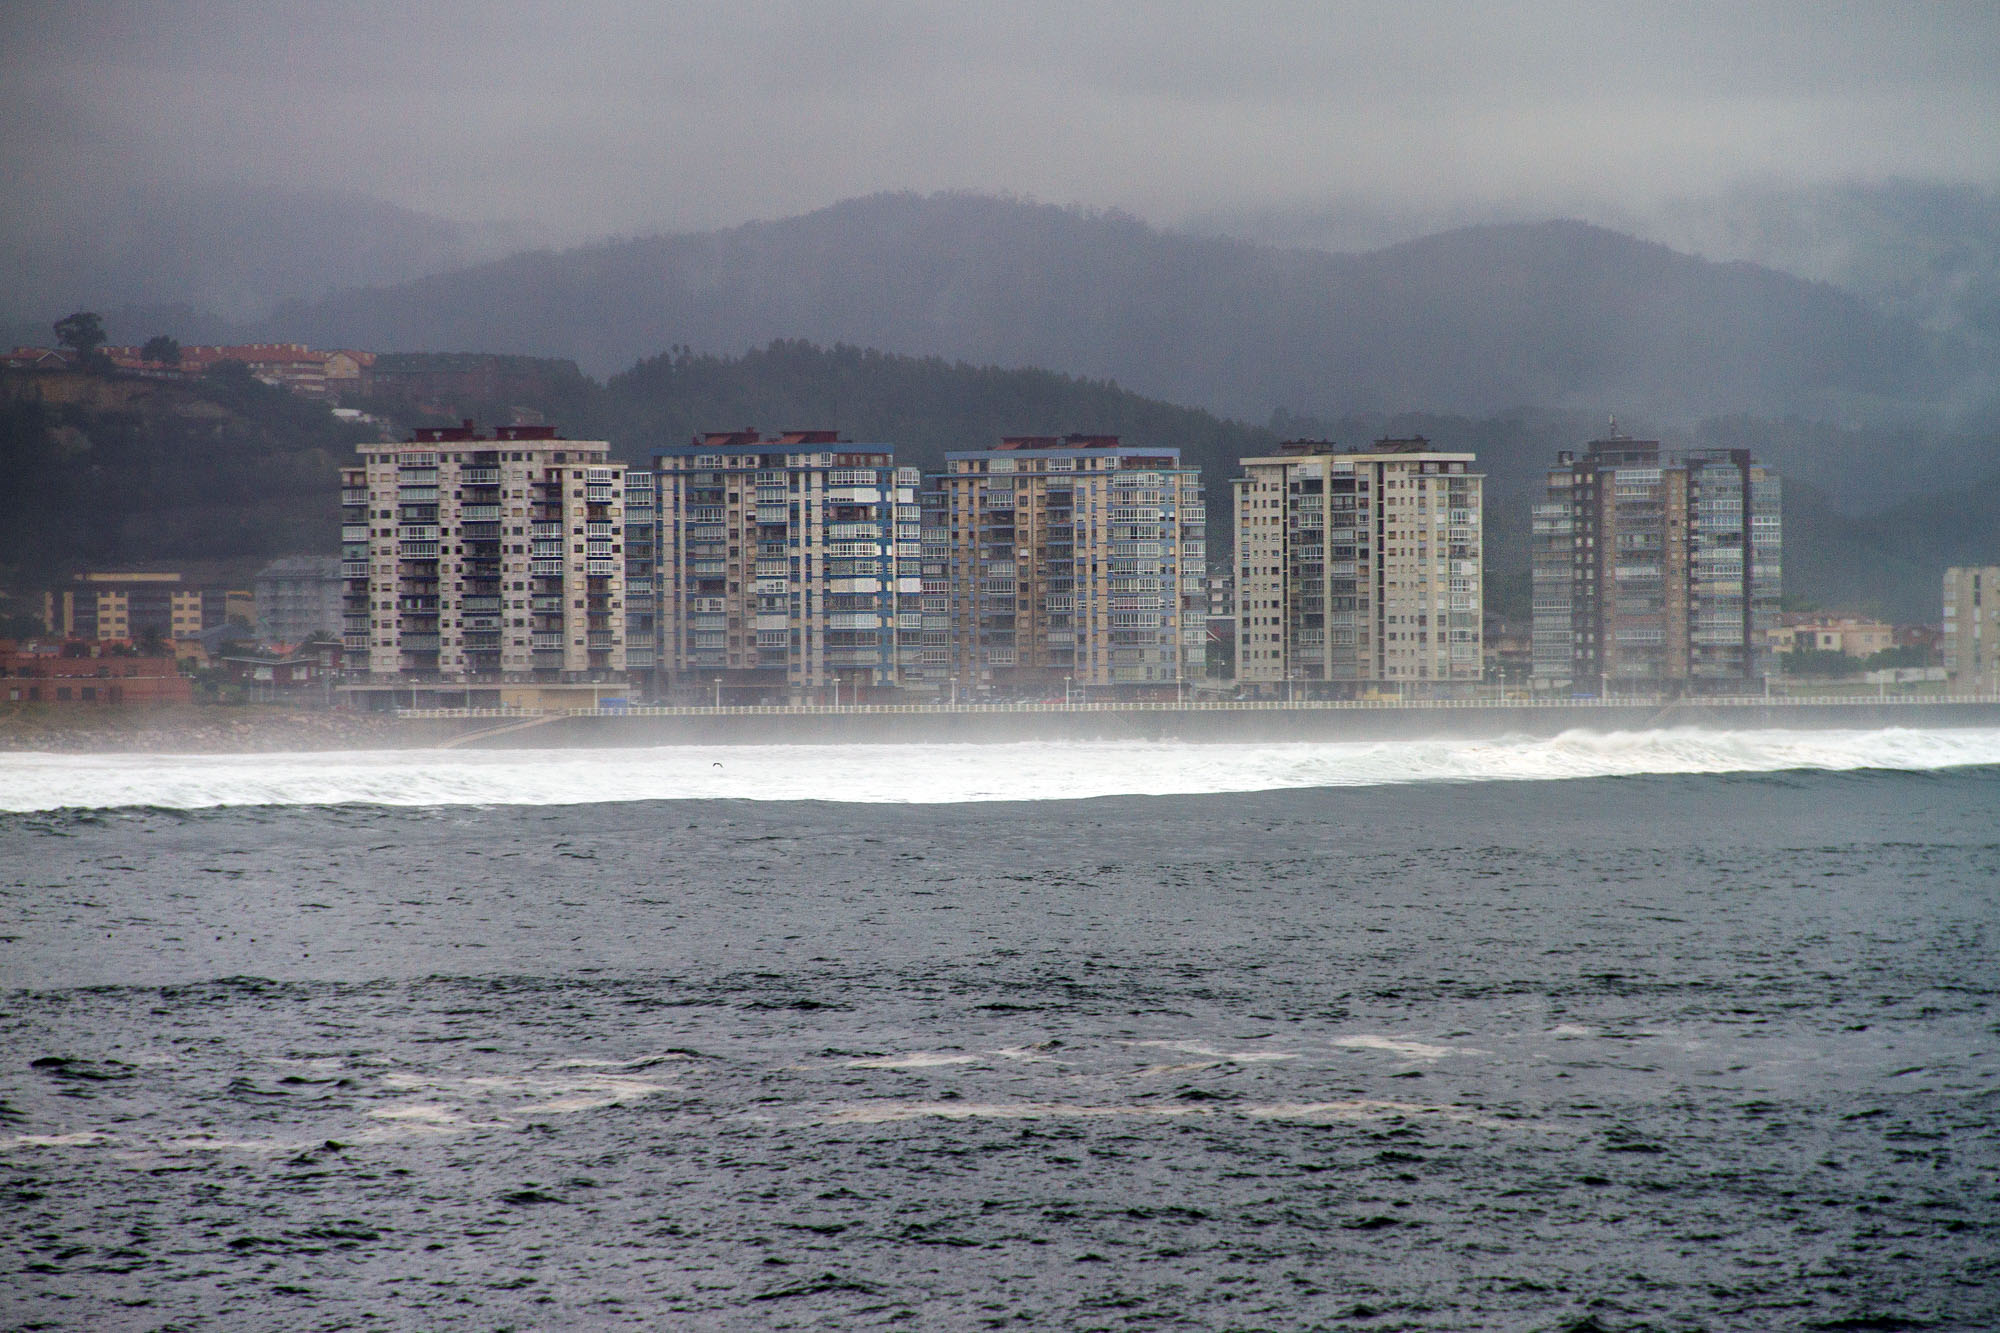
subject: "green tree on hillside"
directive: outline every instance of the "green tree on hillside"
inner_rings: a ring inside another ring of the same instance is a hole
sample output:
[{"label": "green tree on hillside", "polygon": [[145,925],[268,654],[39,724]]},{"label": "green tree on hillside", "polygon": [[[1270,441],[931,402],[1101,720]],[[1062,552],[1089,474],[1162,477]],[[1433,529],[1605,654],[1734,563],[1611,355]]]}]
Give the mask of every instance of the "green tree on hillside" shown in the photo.
[{"label": "green tree on hillside", "polygon": [[148,361],[173,365],[177,365],[181,358],[182,348],[178,341],[170,336],[162,334],[151,338],[142,346],[142,357]]},{"label": "green tree on hillside", "polygon": [[97,366],[101,360],[99,349],[107,340],[100,315],[94,312],[77,311],[53,324],[53,330],[60,345],[72,348],[77,354],[79,362],[86,366]]}]

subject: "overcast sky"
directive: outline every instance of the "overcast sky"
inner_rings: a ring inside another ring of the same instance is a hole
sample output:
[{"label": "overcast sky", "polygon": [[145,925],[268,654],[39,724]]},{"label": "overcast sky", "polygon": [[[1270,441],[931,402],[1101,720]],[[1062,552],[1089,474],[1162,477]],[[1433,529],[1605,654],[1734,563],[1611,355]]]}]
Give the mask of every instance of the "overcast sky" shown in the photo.
[{"label": "overcast sky", "polygon": [[1131,211],[1163,226],[1337,208],[1395,216],[1509,213],[1613,216],[1751,181],[1784,185],[1893,176],[2000,185],[2000,3],[1708,4],[1118,4],[1023,0],[981,6],[880,3],[502,3],[8,0],[0,4],[0,163],[12,181],[50,192],[77,178],[203,179],[352,190],[461,220],[522,220],[557,242],[782,216],[874,190],[973,188]]}]

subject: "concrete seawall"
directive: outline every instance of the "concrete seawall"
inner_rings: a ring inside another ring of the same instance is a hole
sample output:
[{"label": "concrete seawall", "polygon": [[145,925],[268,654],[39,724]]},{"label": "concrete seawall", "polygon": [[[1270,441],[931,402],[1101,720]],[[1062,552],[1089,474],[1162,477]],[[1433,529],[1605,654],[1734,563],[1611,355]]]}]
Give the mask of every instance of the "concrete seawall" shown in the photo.
[{"label": "concrete seawall", "polygon": [[1713,702],[1689,701],[1657,704],[1385,706],[1143,707],[1112,709],[738,709],[549,715],[528,726],[516,720],[470,717],[439,720],[459,731],[452,743],[461,748],[806,743],[995,742],[1038,740],[1173,740],[1191,742],[1357,741],[1435,737],[1553,736],[1572,729],[1627,731],[1680,727],[1727,729],[1868,729],[1886,727],[2000,726],[2000,701]]}]

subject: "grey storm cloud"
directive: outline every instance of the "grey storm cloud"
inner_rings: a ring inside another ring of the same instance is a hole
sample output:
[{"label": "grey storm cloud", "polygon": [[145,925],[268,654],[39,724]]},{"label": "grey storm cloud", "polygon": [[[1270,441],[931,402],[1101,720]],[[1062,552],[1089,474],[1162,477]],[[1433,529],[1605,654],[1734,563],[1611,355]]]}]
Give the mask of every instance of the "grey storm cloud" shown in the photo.
[{"label": "grey storm cloud", "polygon": [[15,3],[0,11],[0,108],[13,130],[0,148],[11,177],[47,194],[98,178],[210,180],[355,192],[457,219],[523,221],[554,240],[780,216],[875,190],[973,188],[1126,209],[1166,223],[1347,200],[1414,212],[1496,200],[1546,212],[1640,208],[1758,177],[1800,184],[1894,175],[1992,186],[2000,175],[2000,7],[1990,3],[1556,4],[944,4],[370,3]]}]

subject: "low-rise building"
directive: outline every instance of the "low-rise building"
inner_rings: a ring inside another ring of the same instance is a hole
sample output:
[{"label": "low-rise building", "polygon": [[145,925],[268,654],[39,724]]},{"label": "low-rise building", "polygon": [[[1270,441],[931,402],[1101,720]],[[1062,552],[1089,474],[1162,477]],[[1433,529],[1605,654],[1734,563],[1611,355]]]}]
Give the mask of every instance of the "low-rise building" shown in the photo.
[{"label": "low-rise building", "polygon": [[177,571],[97,571],[78,574],[67,583],[44,594],[43,619],[48,632],[56,638],[92,640],[104,643],[141,643],[149,640],[185,645],[197,642],[204,630],[228,621],[231,597],[249,594],[189,586]]},{"label": "low-rise building", "polygon": [[96,640],[72,640],[60,643],[26,645],[0,641],[0,702],[11,704],[49,704],[61,706],[152,706],[192,703],[191,682],[178,671],[172,657],[136,655]]},{"label": "low-rise building", "polygon": [[256,648],[225,654],[220,661],[230,682],[243,688],[254,698],[269,701],[313,695],[327,695],[341,674],[343,649],[337,641],[315,639],[288,650]]},{"label": "low-rise building", "polygon": [[1770,631],[1770,643],[1776,652],[1812,651],[1838,653],[1857,659],[1865,659],[1895,646],[1895,631],[1892,625],[1856,617],[1812,613],[1788,612],[1779,615],[1779,625]]}]

